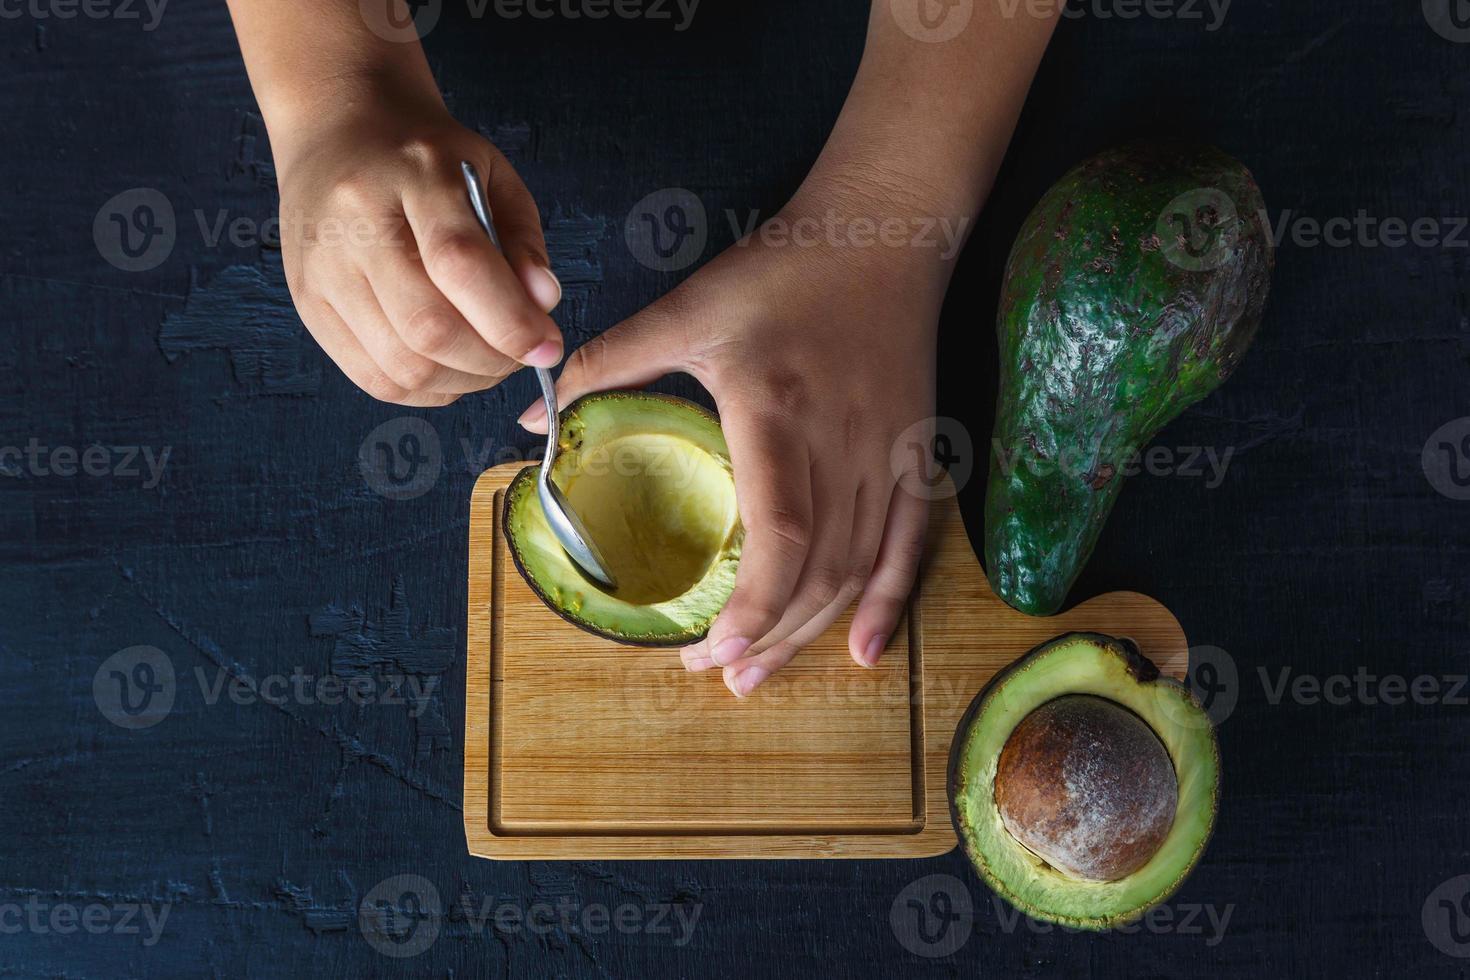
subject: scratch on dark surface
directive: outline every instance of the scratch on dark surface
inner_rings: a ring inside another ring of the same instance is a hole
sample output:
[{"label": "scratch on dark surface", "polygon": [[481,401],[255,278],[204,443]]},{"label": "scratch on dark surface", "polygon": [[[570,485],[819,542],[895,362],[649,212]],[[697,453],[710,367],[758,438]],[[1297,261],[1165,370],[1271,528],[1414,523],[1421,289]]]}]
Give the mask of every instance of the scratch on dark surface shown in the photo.
[{"label": "scratch on dark surface", "polygon": [[0,895],[10,895],[80,903],[96,902],[145,904],[150,903],[167,903],[177,905],[188,903],[195,895],[194,887],[184,882],[169,879],[162,890],[157,889],[157,882],[152,892],[105,889],[50,889],[0,884]]},{"label": "scratch on dark surface", "polygon": [[[462,881],[457,898],[447,911],[446,921],[453,926],[467,932],[474,929],[469,920],[471,915],[481,916],[488,908],[493,911],[494,902],[501,897],[495,894],[487,895],[475,891],[468,881]],[[486,927],[497,942],[501,951],[506,977],[511,976],[511,955],[514,936],[501,927],[492,914],[479,933],[483,937]]]},{"label": "scratch on dark surface", "polygon": [[356,902],[345,905],[322,905],[316,901],[309,886],[297,886],[284,879],[277,879],[273,892],[283,907],[292,913],[301,917],[308,929],[319,935],[326,932],[339,932],[347,930],[356,920]]},{"label": "scratch on dark surface", "polygon": [[231,900],[225,891],[217,867],[210,871],[211,895],[202,897],[192,885],[178,881],[167,881],[163,890],[156,887],[151,891],[99,889],[95,890],[69,889],[48,889],[0,884],[0,895],[22,898],[33,897],[56,902],[121,904],[167,904],[178,907],[203,905],[237,911],[282,912],[301,919],[315,933],[344,931],[356,922],[356,897],[342,903],[326,904],[316,901],[310,887],[295,885],[279,876],[271,887],[271,900]]},{"label": "scratch on dark surface", "polygon": [[[417,677],[442,677],[458,656],[457,630],[435,626],[412,629],[402,576],[394,576],[389,606],[379,621],[370,621],[361,609],[329,605],[309,615],[308,624],[312,637],[334,637],[331,665],[334,675],[345,677],[397,671]],[[410,699],[416,732],[415,765],[425,765],[435,750],[453,748],[452,734],[440,706],[439,690],[417,692],[405,685],[401,693],[405,699]]]},{"label": "scratch on dark surface", "polygon": [[489,129],[481,128],[480,132],[514,164],[522,164],[535,158],[535,134],[529,123],[523,121],[501,123]]},{"label": "scratch on dark surface", "polygon": [[1289,417],[1275,413],[1270,413],[1250,419],[1246,424],[1257,433],[1235,447],[1237,454],[1243,453],[1284,435],[1302,431],[1305,412],[1304,406],[1299,406]]},{"label": "scratch on dark surface", "polygon": [[126,287],[48,276],[38,276],[6,271],[0,273],[0,278],[37,284],[64,286],[71,290],[93,290],[131,295],[146,296],[181,301],[187,298],[182,294],[145,289],[137,287]]},{"label": "scratch on dark surface", "polygon": [[0,770],[0,775],[8,774],[28,769],[34,765],[46,763],[59,767],[77,762],[90,757],[92,753],[85,753],[74,751],[47,753],[21,758],[10,763]]},{"label": "scratch on dark surface", "polygon": [[231,265],[206,283],[199,282],[196,271],[191,269],[190,286],[183,310],[166,314],[159,329],[158,345],[170,362],[190,353],[215,350],[227,351],[235,379],[252,390],[271,395],[315,394],[321,386],[322,367],[294,310],[282,276],[268,274],[255,266]]},{"label": "scratch on dark surface", "polygon": [[584,214],[554,215],[546,222],[545,233],[548,256],[564,289],[600,285],[603,279],[603,268],[599,256],[605,249],[605,240],[608,234],[608,221],[603,217]]},{"label": "scratch on dark surface", "polygon": [[545,232],[549,260],[563,287],[563,298],[555,313],[556,320],[563,331],[570,346],[580,346],[596,332],[588,322],[595,295],[603,280],[604,273],[600,255],[607,249],[608,222],[602,217],[582,214],[552,216],[546,223]]},{"label": "scratch on dark surface", "polygon": [[552,901],[563,896],[570,897],[579,895],[576,877],[564,865],[539,863],[529,869],[528,876],[532,885],[534,898],[541,901]]},{"label": "scratch on dark surface", "polygon": [[211,867],[208,876],[214,901],[223,904],[229,904],[231,900],[227,888],[224,883],[221,869],[218,860],[214,859],[211,863]]},{"label": "scratch on dark surface", "polygon": [[1433,578],[1425,581],[1423,588],[1423,596],[1426,603],[1431,605],[1451,603],[1455,600],[1457,591],[1455,584],[1447,578]]},{"label": "scratch on dark surface", "polygon": [[333,672],[343,677],[367,674],[376,669],[394,668],[420,675],[442,675],[457,657],[457,632],[454,628],[421,626],[417,630],[410,628],[411,617],[403,576],[393,578],[389,605],[378,620],[370,620],[361,608],[329,604],[310,614],[308,621],[311,637],[334,637],[331,664]]},{"label": "scratch on dark surface", "polygon": [[336,772],[319,820],[312,825],[311,831],[314,836],[325,837],[330,834],[327,824],[335,805],[344,795],[347,775],[350,769],[350,761],[346,753],[340,753]]},{"label": "scratch on dark surface", "polygon": [[1428,123],[1438,126],[1447,126],[1453,123],[1459,111],[1459,105],[1454,93],[1442,91],[1436,93],[1424,91],[1416,92],[1414,97],[1396,97],[1385,99],[1385,106],[1393,111],[1397,117],[1406,121]]},{"label": "scratch on dark surface", "polygon": [[242,114],[239,132],[236,138],[236,152],[229,169],[229,176],[246,176],[259,188],[274,188],[276,183],[275,169],[269,156],[258,152],[262,143],[266,141],[263,120],[259,114],[247,111]]},{"label": "scratch on dark surface", "polygon": [[1222,415],[1213,415],[1206,413],[1199,413],[1201,417],[1208,418],[1213,421],[1244,425],[1255,434],[1243,441],[1233,445],[1234,454],[1238,455],[1285,435],[1302,432],[1304,428],[1305,407],[1300,405],[1289,414],[1274,412],[1265,413],[1242,420],[1228,418]]},{"label": "scratch on dark surface", "polygon": [[209,787],[203,772],[196,772],[194,781],[190,787],[195,797],[199,800],[203,819],[205,837],[213,836],[213,823],[210,805],[210,799],[214,792]]},{"label": "scratch on dark surface", "polygon": [[1344,29],[1347,25],[1347,20],[1342,20],[1316,35],[1301,47],[1288,53],[1280,59],[1276,67],[1258,80],[1246,93],[1246,97],[1254,96],[1260,90],[1275,83],[1278,77],[1283,74],[1287,68],[1295,65],[1314,53]]},{"label": "scratch on dark surface", "polygon": [[682,876],[676,881],[672,892],[663,892],[601,863],[578,862],[571,865],[575,873],[583,877],[615,888],[622,893],[639,899],[644,902],[667,901],[675,903],[701,900],[703,888],[697,881],[687,876]]},{"label": "scratch on dark surface", "polygon": [[[324,725],[314,723],[309,716],[283,701],[259,699],[255,703],[267,706],[335,744],[339,750],[354,760],[366,762],[427,797],[462,812],[462,804],[455,793],[433,785],[413,774],[411,766],[405,766],[390,756],[369,748],[354,734],[344,731],[335,719]],[[207,659],[226,672],[228,676],[256,690],[257,682],[247,669],[232,659],[208,636],[191,629],[145,593],[129,569],[115,563],[119,572],[167,626]]]}]

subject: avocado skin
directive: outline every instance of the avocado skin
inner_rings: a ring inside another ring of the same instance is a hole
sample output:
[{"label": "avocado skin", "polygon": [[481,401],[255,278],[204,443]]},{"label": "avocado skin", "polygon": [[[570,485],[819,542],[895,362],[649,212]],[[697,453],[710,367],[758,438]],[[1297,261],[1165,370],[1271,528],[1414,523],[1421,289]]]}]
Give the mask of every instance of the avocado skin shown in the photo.
[{"label": "avocado skin", "polygon": [[1089,556],[1119,492],[1126,464],[1161,428],[1228,378],[1249,346],[1263,314],[1274,258],[1259,188],[1245,166],[1212,146],[1152,141],[1110,149],[1073,169],[1046,193],[1024,222],[1007,262],[997,323],[1000,357],[999,389],[986,503],[985,557],[991,586],[1006,603],[1033,616],[1056,613]]}]

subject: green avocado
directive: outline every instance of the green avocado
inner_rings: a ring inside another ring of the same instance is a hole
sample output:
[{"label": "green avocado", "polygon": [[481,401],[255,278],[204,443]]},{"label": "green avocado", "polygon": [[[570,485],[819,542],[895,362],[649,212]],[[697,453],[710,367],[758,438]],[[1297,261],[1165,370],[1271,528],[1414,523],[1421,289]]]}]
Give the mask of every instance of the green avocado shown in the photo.
[{"label": "green avocado", "polygon": [[1216,388],[1232,373],[1256,333],[1266,300],[1274,258],[1260,192],[1246,167],[1213,147],[1176,143],[1140,143],[1109,150],[1073,169],[1048,191],[1026,219],[1008,258],[997,322],[1000,356],[999,390],[986,504],[985,552],[988,576],[998,596],[1022,612],[1046,616],[1058,610],[1095,544],[1133,458],[1163,426]]},{"label": "green avocado", "polygon": [[683,645],[702,638],[732,592],[744,536],[738,515],[729,451],[717,419],[701,407],[679,398],[640,392],[617,391],[587,395],[565,408],[560,415],[559,452],[551,474],[605,557],[619,588],[609,591],[587,578],[564,552],[547,523],[536,492],[536,466],[527,467],[514,477],[504,497],[503,525],[510,551],[523,578],[550,609],[579,627],[609,639],[637,645]]},{"label": "green avocado", "polygon": [[956,832],[971,863],[993,891],[1030,917],[1077,928],[1103,930],[1130,922],[1172,894],[1199,861],[1213,829],[1220,788],[1219,751],[1210,718],[1185,686],[1162,676],[1131,642],[1093,633],[1069,633],[1036,648],[997,675],[976,698],[958,725],[949,763],[949,795]]}]

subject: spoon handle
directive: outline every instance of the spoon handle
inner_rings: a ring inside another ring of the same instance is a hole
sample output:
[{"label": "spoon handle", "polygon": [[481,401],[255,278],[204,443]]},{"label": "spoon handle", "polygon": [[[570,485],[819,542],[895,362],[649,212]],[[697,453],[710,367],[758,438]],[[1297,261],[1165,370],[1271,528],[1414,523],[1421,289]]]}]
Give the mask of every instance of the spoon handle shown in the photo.
[{"label": "spoon handle", "polygon": [[559,416],[554,381],[548,369],[537,367],[535,373],[540,384],[548,421],[548,428],[545,454],[538,475],[538,482],[545,483],[549,481],[551,466],[557,450],[559,435]]},{"label": "spoon handle", "polygon": [[481,226],[497,250],[502,250],[493,223],[491,211],[474,167],[467,161],[462,161],[461,168],[467,186],[472,207]]},{"label": "spoon handle", "polygon": [[[537,367],[535,371],[542,393],[547,412],[548,426],[546,449],[538,475],[538,483],[548,483],[551,465],[554,459],[559,435],[559,416],[554,381],[548,369]],[[472,206],[479,223],[495,247],[500,251],[500,245],[494,226],[490,209],[475,169],[469,161],[462,161],[461,166]]]}]

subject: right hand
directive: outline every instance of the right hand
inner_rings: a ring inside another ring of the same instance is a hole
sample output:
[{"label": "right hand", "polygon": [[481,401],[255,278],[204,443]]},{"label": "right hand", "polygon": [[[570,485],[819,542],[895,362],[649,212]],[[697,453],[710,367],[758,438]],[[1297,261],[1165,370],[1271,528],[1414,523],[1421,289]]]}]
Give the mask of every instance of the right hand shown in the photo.
[{"label": "right hand", "polygon": [[[286,280],[300,317],[320,346],[355,384],[379,401],[411,406],[443,406],[466,393],[490,388],[522,365],[552,367],[562,358],[562,337],[547,313],[560,301],[561,287],[550,269],[536,204],[504,155],[482,137],[456,123],[442,107],[409,106],[396,110],[376,102],[345,118],[314,126],[310,138],[278,156],[281,198],[281,239]],[[495,249],[473,214],[460,166],[468,159],[488,184],[487,195],[504,254]]]}]

